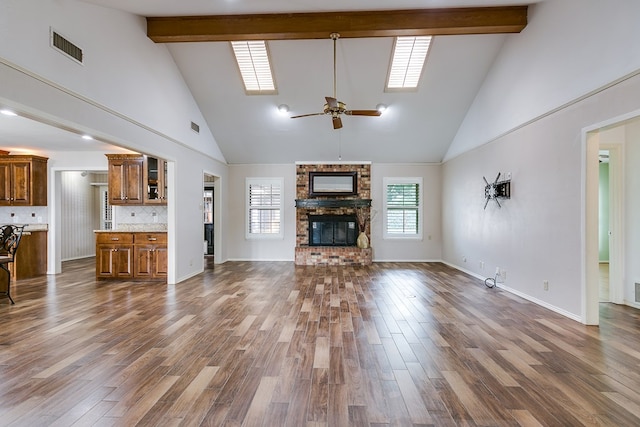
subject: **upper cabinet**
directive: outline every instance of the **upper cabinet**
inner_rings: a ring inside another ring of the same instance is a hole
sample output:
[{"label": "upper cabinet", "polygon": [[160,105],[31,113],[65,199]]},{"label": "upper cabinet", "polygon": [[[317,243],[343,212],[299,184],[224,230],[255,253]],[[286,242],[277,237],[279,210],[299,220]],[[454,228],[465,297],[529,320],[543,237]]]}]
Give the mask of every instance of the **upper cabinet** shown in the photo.
[{"label": "upper cabinet", "polygon": [[116,154],[108,154],[108,191],[110,204],[115,205],[119,205],[130,204],[139,205],[143,204],[143,157],[140,155]]},{"label": "upper cabinet", "polygon": [[166,205],[166,161],[155,157],[135,154],[107,154],[109,164],[108,171],[108,182],[110,205]]},{"label": "upper cabinet", "polygon": [[25,155],[0,155],[0,206],[47,206],[47,158],[37,156]]},{"label": "upper cabinet", "polygon": [[144,174],[145,186],[143,190],[144,192],[144,204],[155,204],[166,205],[167,201],[166,199],[167,193],[166,180],[167,170],[166,161],[156,157],[144,156]]}]

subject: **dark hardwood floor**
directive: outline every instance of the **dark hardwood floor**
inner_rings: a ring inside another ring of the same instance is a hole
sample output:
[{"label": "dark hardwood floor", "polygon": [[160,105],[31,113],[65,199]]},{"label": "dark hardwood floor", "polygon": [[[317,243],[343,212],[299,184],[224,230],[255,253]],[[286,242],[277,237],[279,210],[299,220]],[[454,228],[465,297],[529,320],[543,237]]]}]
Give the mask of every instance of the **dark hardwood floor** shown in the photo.
[{"label": "dark hardwood floor", "polygon": [[592,426],[640,426],[640,323],[638,311],[627,307],[601,304],[601,327],[586,327],[501,290],[486,288],[482,282],[439,263],[377,263],[370,267],[297,267],[287,262],[231,262],[208,269],[204,273],[178,285],[95,282],[93,259],[64,263],[62,275],[19,281],[13,292],[15,306],[0,298],[0,425],[5,426],[371,426]]}]

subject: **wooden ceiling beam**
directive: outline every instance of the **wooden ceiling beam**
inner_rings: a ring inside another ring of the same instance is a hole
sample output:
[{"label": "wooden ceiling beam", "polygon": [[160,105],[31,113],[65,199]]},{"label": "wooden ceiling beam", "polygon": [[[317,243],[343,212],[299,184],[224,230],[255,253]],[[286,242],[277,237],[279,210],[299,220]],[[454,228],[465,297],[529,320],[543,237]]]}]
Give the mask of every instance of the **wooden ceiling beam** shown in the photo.
[{"label": "wooden ceiling beam", "polygon": [[333,32],[339,33],[341,38],[476,34],[517,33],[524,29],[527,23],[527,6],[507,6],[505,7],[485,7],[438,9],[360,11],[305,13],[230,15],[200,16],[147,17],[147,36],[157,43],[256,40],[326,39]]}]

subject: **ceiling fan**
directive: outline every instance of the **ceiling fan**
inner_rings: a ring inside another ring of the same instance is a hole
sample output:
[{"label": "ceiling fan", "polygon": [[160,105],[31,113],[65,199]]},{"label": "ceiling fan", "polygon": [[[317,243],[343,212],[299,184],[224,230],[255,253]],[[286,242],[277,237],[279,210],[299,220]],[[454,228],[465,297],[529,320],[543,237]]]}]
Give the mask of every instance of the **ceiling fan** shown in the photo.
[{"label": "ceiling fan", "polygon": [[330,36],[333,41],[333,97],[325,97],[326,102],[324,105],[322,112],[293,116],[290,118],[297,118],[321,115],[331,115],[332,119],[333,128],[338,129],[342,128],[341,114],[365,116],[380,116],[381,112],[377,110],[348,110],[345,103],[337,100],[336,89],[336,44],[337,40],[340,36],[339,33],[331,33]]}]

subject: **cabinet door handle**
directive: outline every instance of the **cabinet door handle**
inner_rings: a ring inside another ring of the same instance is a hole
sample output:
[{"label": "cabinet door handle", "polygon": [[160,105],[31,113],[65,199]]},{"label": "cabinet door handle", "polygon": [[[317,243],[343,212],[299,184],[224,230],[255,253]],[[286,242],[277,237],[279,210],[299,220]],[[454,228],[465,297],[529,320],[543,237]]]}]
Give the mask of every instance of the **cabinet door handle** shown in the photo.
[{"label": "cabinet door handle", "polygon": [[158,239],[156,238],[148,238],[149,241],[155,241]]},{"label": "cabinet door handle", "polygon": [[119,238],[113,237],[110,239],[113,241],[119,241]]}]

